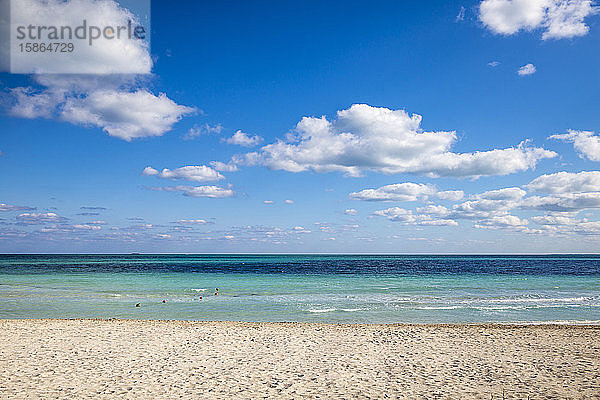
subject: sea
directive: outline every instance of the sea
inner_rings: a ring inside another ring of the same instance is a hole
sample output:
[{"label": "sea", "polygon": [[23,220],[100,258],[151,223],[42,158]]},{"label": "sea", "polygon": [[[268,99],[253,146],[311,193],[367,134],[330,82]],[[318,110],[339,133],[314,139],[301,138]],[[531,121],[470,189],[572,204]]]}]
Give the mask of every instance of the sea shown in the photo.
[{"label": "sea", "polygon": [[449,323],[600,324],[600,255],[498,255],[248,255],[132,255],[0,255],[0,319],[58,318],[112,318],[166,320],[350,323]]}]

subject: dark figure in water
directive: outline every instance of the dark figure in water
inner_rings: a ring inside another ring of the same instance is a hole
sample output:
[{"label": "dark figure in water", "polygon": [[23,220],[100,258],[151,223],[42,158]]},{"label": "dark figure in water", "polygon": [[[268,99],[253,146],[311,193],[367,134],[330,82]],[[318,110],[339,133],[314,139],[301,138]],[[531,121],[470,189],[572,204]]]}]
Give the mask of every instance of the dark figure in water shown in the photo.
[{"label": "dark figure in water", "polygon": [[140,304],[142,303],[138,303],[137,302],[136,307],[140,307]]},{"label": "dark figure in water", "polygon": [[163,298],[162,303],[166,303],[166,299],[165,301]]}]

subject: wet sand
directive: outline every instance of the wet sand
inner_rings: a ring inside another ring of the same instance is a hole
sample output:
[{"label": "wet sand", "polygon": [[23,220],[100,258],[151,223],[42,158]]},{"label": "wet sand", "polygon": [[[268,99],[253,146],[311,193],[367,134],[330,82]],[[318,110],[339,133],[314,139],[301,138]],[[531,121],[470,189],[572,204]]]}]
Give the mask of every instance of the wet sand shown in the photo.
[{"label": "wet sand", "polygon": [[311,398],[332,399],[404,398],[409,399],[503,399],[536,399],[600,399],[600,326],[436,325],[359,325],[116,320],[0,320],[0,399],[46,398],[211,399]]}]

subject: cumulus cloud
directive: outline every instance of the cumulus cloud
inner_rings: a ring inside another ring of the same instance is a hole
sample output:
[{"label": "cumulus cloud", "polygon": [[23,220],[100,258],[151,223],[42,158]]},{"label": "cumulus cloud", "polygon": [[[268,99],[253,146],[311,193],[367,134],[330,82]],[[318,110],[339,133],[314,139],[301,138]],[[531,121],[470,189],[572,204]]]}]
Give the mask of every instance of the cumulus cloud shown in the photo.
[{"label": "cumulus cloud", "polygon": [[62,222],[66,221],[66,218],[60,216],[55,213],[50,212],[48,213],[23,213],[17,216],[16,218],[19,223],[28,224],[36,224],[55,223]]},{"label": "cumulus cloud", "polygon": [[296,201],[289,199],[287,199],[283,201],[287,204],[294,204],[295,202]]},{"label": "cumulus cloud", "polygon": [[289,135],[288,139],[264,146],[258,151],[234,158],[237,163],[264,165],[272,169],[293,172],[312,170],[318,172],[340,171],[351,176],[359,176],[367,170],[389,174],[404,173],[426,174],[433,177],[446,176],[477,178],[481,176],[505,175],[534,168],[540,159],[556,157],[556,153],[544,149],[529,146],[526,141],[514,147],[467,153],[454,153],[449,150],[457,139],[455,131],[424,131],[420,128],[421,116],[416,114],[410,115],[403,110],[394,110],[362,104],[356,104],[345,110],[338,111],[336,120],[330,121],[325,118],[304,117],[296,126],[295,135]]},{"label": "cumulus cloud", "polygon": [[176,192],[181,192],[184,196],[193,197],[223,198],[232,197],[236,194],[232,189],[224,188],[216,186],[170,186],[166,187],[154,187],[149,189],[157,191]]},{"label": "cumulus cloud", "polygon": [[184,140],[191,140],[199,136],[210,134],[220,134],[223,129],[223,125],[219,124],[212,126],[207,123],[203,125],[195,125],[191,128],[188,131],[184,136]]},{"label": "cumulus cloud", "polygon": [[32,211],[36,209],[33,207],[23,206],[4,204],[6,203],[0,203],[0,211],[6,212],[11,211]]},{"label": "cumulus cloud", "polygon": [[477,228],[495,229],[508,228],[518,228],[526,226],[529,222],[525,219],[522,219],[516,216],[512,215],[504,215],[502,216],[494,216],[488,219],[482,220],[474,225]]},{"label": "cumulus cloud", "polygon": [[374,215],[385,217],[390,220],[400,222],[409,225],[443,226],[455,226],[459,224],[455,221],[450,219],[445,219],[433,218],[429,215],[423,214],[416,214],[411,210],[404,209],[399,207],[392,207],[387,209],[375,211]]},{"label": "cumulus cloud", "polygon": [[93,231],[100,230],[101,228],[101,226],[89,224],[75,224],[71,226],[71,227],[76,230]]},{"label": "cumulus cloud", "polygon": [[159,172],[159,171],[149,166],[142,171],[142,175],[151,176],[156,176],[164,179],[183,180],[201,182],[224,180],[224,176],[212,168],[207,166],[202,165],[200,166],[186,166],[171,170],[166,168]]},{"label": "cumulus cloud", "polygon": [[596,135],[592,132],[588,131],[581,131],[569,130],[567,134],[563,134],[553,135],[548,138],[552,139],[561,140],[573,143],[575,150],[579,153],[582,158],[586,158],[592,161],[600,161],[600,136]]},{"label": "cumulus cloud", "polygon": [[387,185],[376,189],[365,189],[359,192],[354,192],[350,193],[349,197],[354,200],[377,201],[411,201],[426,200],[430,197],[437,197],[441,199],[454,200],[460,200],[465,194],[461,191],[438,191],[435,185],[406,182],[404,183]]},{"label": "cumulus cloud", "polygon": [[432,185],[407,182],[405,183],[387,185],[376,189],[365,189],[359,192],[353,192],[349,194],[350,198],[355,200],[378,201],[411,201],[424,200],[437,192],[436,188]]},{"label": "cumulus cloud", "polygon": [[531,217],[530,219],[537,224],[540,225],[540,232],[562,235],[576,234],[583,235],[600,235],[600,221],[590,221],[586,219],[578,219],[574,218],[568,213],[550,213],[543,216],[539,216]]},{"label": "cumulus cloud", "polygon": [[533,64],[529,63],[521,67],[517,70],[518,75],[523,76],[531,75],[535,73],[536,72],[536,68]]},{"label": "cumulus cloud", "polygon": [[234,133],[232,137],[221,140],[227,143],[247,147],[251,147],[255,146],[259,144],[263,141],[263,138],[257,135],[251,136],[239,130]]},{"label": "cumulus cloud", "polygon": [[[464,201],[448,206],[433,204],[430,199],[428,204],[413,210],[397,207],[375,211],[374,215],[384,217],[390,220],[408,225],[456,225],[461,220],[472,222],[474,228],[485,229],[502,229],[529,234],[572,235],[600,235],[600,221],[592,221],[587,218],[594,214],[587,213],[584,218],[578,218],[578,214],[586,210],[600,210],[600,171],[583,171],[578,173],[562,172],[540,176],[521,188],[517,187],[501,188],[471,195]],[[529,219],[515,214],[523,212],[530,214]],[[546,195],[530,195],[524,188],[532,192]],[[530,215],[541,211],[543,215]],[[427,200],[423,197],[416,200]]]},{"label": "cumulus cloud", "polygon": [[349,215],[354,215],[358,214],[358,211],[355,209],[346,209],[344,212],[344,214]]},{"label": "cumulus cloud", "polygon": [[[148,42],[123,34],[119,38],[94,40],[93,45],[88,45],[87,40],[72,39],[75,44],[76,51],[63,53],[53,56],[43,52],[27,53],[26,57],[16,54],[11,59],[11,70],[15,73],[61,73],[84,74],[146,74],[151,72],[152,64]],[[129,10],[122,7],[114,0],[19,0],[18,5],[11,8],[11,22],[13,26],[69,26],[75,29],[85,20],[88,26],[107,27],[128,26],[130,20],[134,27],[139,23],[138,17]]]},{"label": "cumulus cloud", "polygon": [[503,221],[516,220],[509,216],[509,212],[519,206],[526,192],[519,188],[504,188],[474,195],[468,200],[448,208],[444,206],[431,204],[423,207],[416,208],[415,212],[397,207],[376,211],[375,215],[384,216],[393,221],[400,221],[408,224],[423,225],[458,225],[457,220],[473,220],[476,227],[492,227],[511,226]]},{"label": "cumulus cloud", "polygon": [[522,30],[531,31],[538,29],[543,30],[542,39],[556,39],[569,38],[586,35],[590,29],[585,22],[586,18],[592,15],[595,11],[591,0],[485,0],[480,3],[479,12],[479,17],[483,24],[494,33],[506,35],[512,35]]},{"label": "cumulus cloud", "polygon": [[520,208],[553,212],[576,212],[588,209],[596,209],[600,208],[600,171],[582,171],[578,173],[570,173],[562,171],[558,173],[543,175],[533,180],[525,187],[532,192],[537,193],[550,194],[547,196],[531,196],[523,200]]},{"label": "cumulus cloud", "polygon": [[436,197],[442,200],[455,201],[457,201],[461,200],[464,196],[464,192],[461,190],[454,190],[450,191],[440,191],[435,193],[435,197]]},{"label": "cumulus cloud", "polygon": [[[28,63],[34,57],[43,57],[37,61],[40,65],[33,77],[34,85],[9,89],[5,106],[11,115],[23,118],[48,118],[88,127],[98,127],[111,136],[128,141],[138,138],[160,136],[172,129],[173,125],[185,116],[195,112],[194,108],[177,104],[164,93],[154,94],[147,88],[152,65],[148,46],[143,41],[101,40],[90,46],[80,46],[79,50],[68,55],[76,58],[67,60],[63,54],[59,63],[54,60],[45,64],[46,53],[28,53]],[[39,19],[46,20],[48,15],[56,15],[61,24],[77,26],[85,19],[89,25],[105,26],[108,22],[121,21],[125,24],[134,19],[131,13],[120,7],[114,0],[24,0],[25,4],[14,8],[18,20],[26,21],[25,26],[36,23]],[[55,65],[60,65],[61,74],[49,73]],[[48,25],[47,21],[39,25]]]},{"label": "cumulus cloud", "polygon": [[193,108],[179,105],[162,93],[155,95],[127,79],[121,83],[117,77],[102,79],[90,76],[87,82],[82,82],[82,77],[38,75],[33,78],[43,89],[19,87],[10,90],[12,105],[8,108],[11,115],[24,118],[49,118],[84,126],[98,127],[111,136],[128,141],[138,138],[160,136],[172,129],[173,125],[186,115],[193,113]]},{"label": "cumulus cloud", "polygon": [[552,174],[543,175],[531,181],[526,187],[530,191],[539,193],[556,194],[563,194],[589,192],[600,192],[600,171],[582,171],[578,173],[571,173],[562,171]]},{"label": "cumulus cloud", "polygon": [[108,90],[98,90],[90,93],[84,98],[69,97],[65,99],[60,112],[60,118],[64,120],[75,124],[96,126],[101,128],[111,136],[130,141],[136,138],[156,136],[160,136],[171,129],[173,125],[185,115],[192,113],[194,109],[179,105],[162,93],[157,96],[144,89],[140,89],[131,92]]},{"label": "cumulus cloud", "polygon": [[237,165],[233,163],[225,163],[218,161],[212,161],[209,163],[216,171],[227,172],[235,172],[239,169]]},{"label": "cumulus cloud", "polygon": [[520,207],[524,209],[559,212],[568,212],[579,211],[587,209],[596,209],[600,208],[600,192],[591,192],[589,193],[566,193],[559,196],[533,196],[529,197],[523,201]]},{"label": "cumulus cloud", "polygon": [[208,224],[209,222],[203,219],[181,219],[176,222],[179,224],[190,224],[194,225],[198,224],[201,225]]},{"label": "cumulus cloud", "polygon": [[526,191],[523,190],[517,187],[513,187],[509,188],[505,188],[483,192],[483,193],[472,196],[474,199],[479,200],[506,201],[518,201],[522,199],[526,195]]}]

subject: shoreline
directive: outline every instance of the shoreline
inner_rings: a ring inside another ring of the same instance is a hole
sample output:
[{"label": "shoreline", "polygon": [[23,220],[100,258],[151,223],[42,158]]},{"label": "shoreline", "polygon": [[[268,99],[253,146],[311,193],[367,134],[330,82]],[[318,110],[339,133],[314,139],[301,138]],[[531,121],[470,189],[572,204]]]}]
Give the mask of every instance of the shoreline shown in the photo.
[{"label": "shoreline", "polygon": [[359,322],[355,323],[347,322],[307,322],[285,321],[269,321],[215,320],[208,321],[202,320],[158,319],[116,318],[0,318],[0,323],[7,321],[34,322],[78,321],[101,322],[129,322],[177,324],[186,325],[236,325],[243,326],[247,325],[266,326],[311,326],[368,327],[375,328],[379,327],[418,328],[460,328],[469,327],[474,328],[507,329],[540,328],[569,329],[583,329],[600,330],[600,323],[593,323],[572,321],[558,322],[554,321],[516,322],[466,322],[448,323],[426,322],[422,323],[402,322],[381,323],[377,322],[369,323]]},{"label": "shoreline", "polygon": [[160,323],[193,324],[209,325],[212,324],[235,325],[309,326],[334,326],[357,327],[419,327],[432,328],[436,327],[445,328],[455,328],[470,327],[507,329],[512,328],[546,327],[571,329],[569,328],[580,328],[596,330],[600,330],[600,323],[588,323],[586,320],[581,323],[574,321],[558,322],[554,321],[514,322],[487,322],[465,323],[437,323],[433,322],[423,323],[405,323],[401,322],[393,323],[348,323],[326,322],[306,322],[284,321],[255,321],[233,320],[190,320],[168,319],[146,319],[124,318],[0,318],[0,322],[9,321],[34,322],[73,321],[108,322],[137,322]]}]

